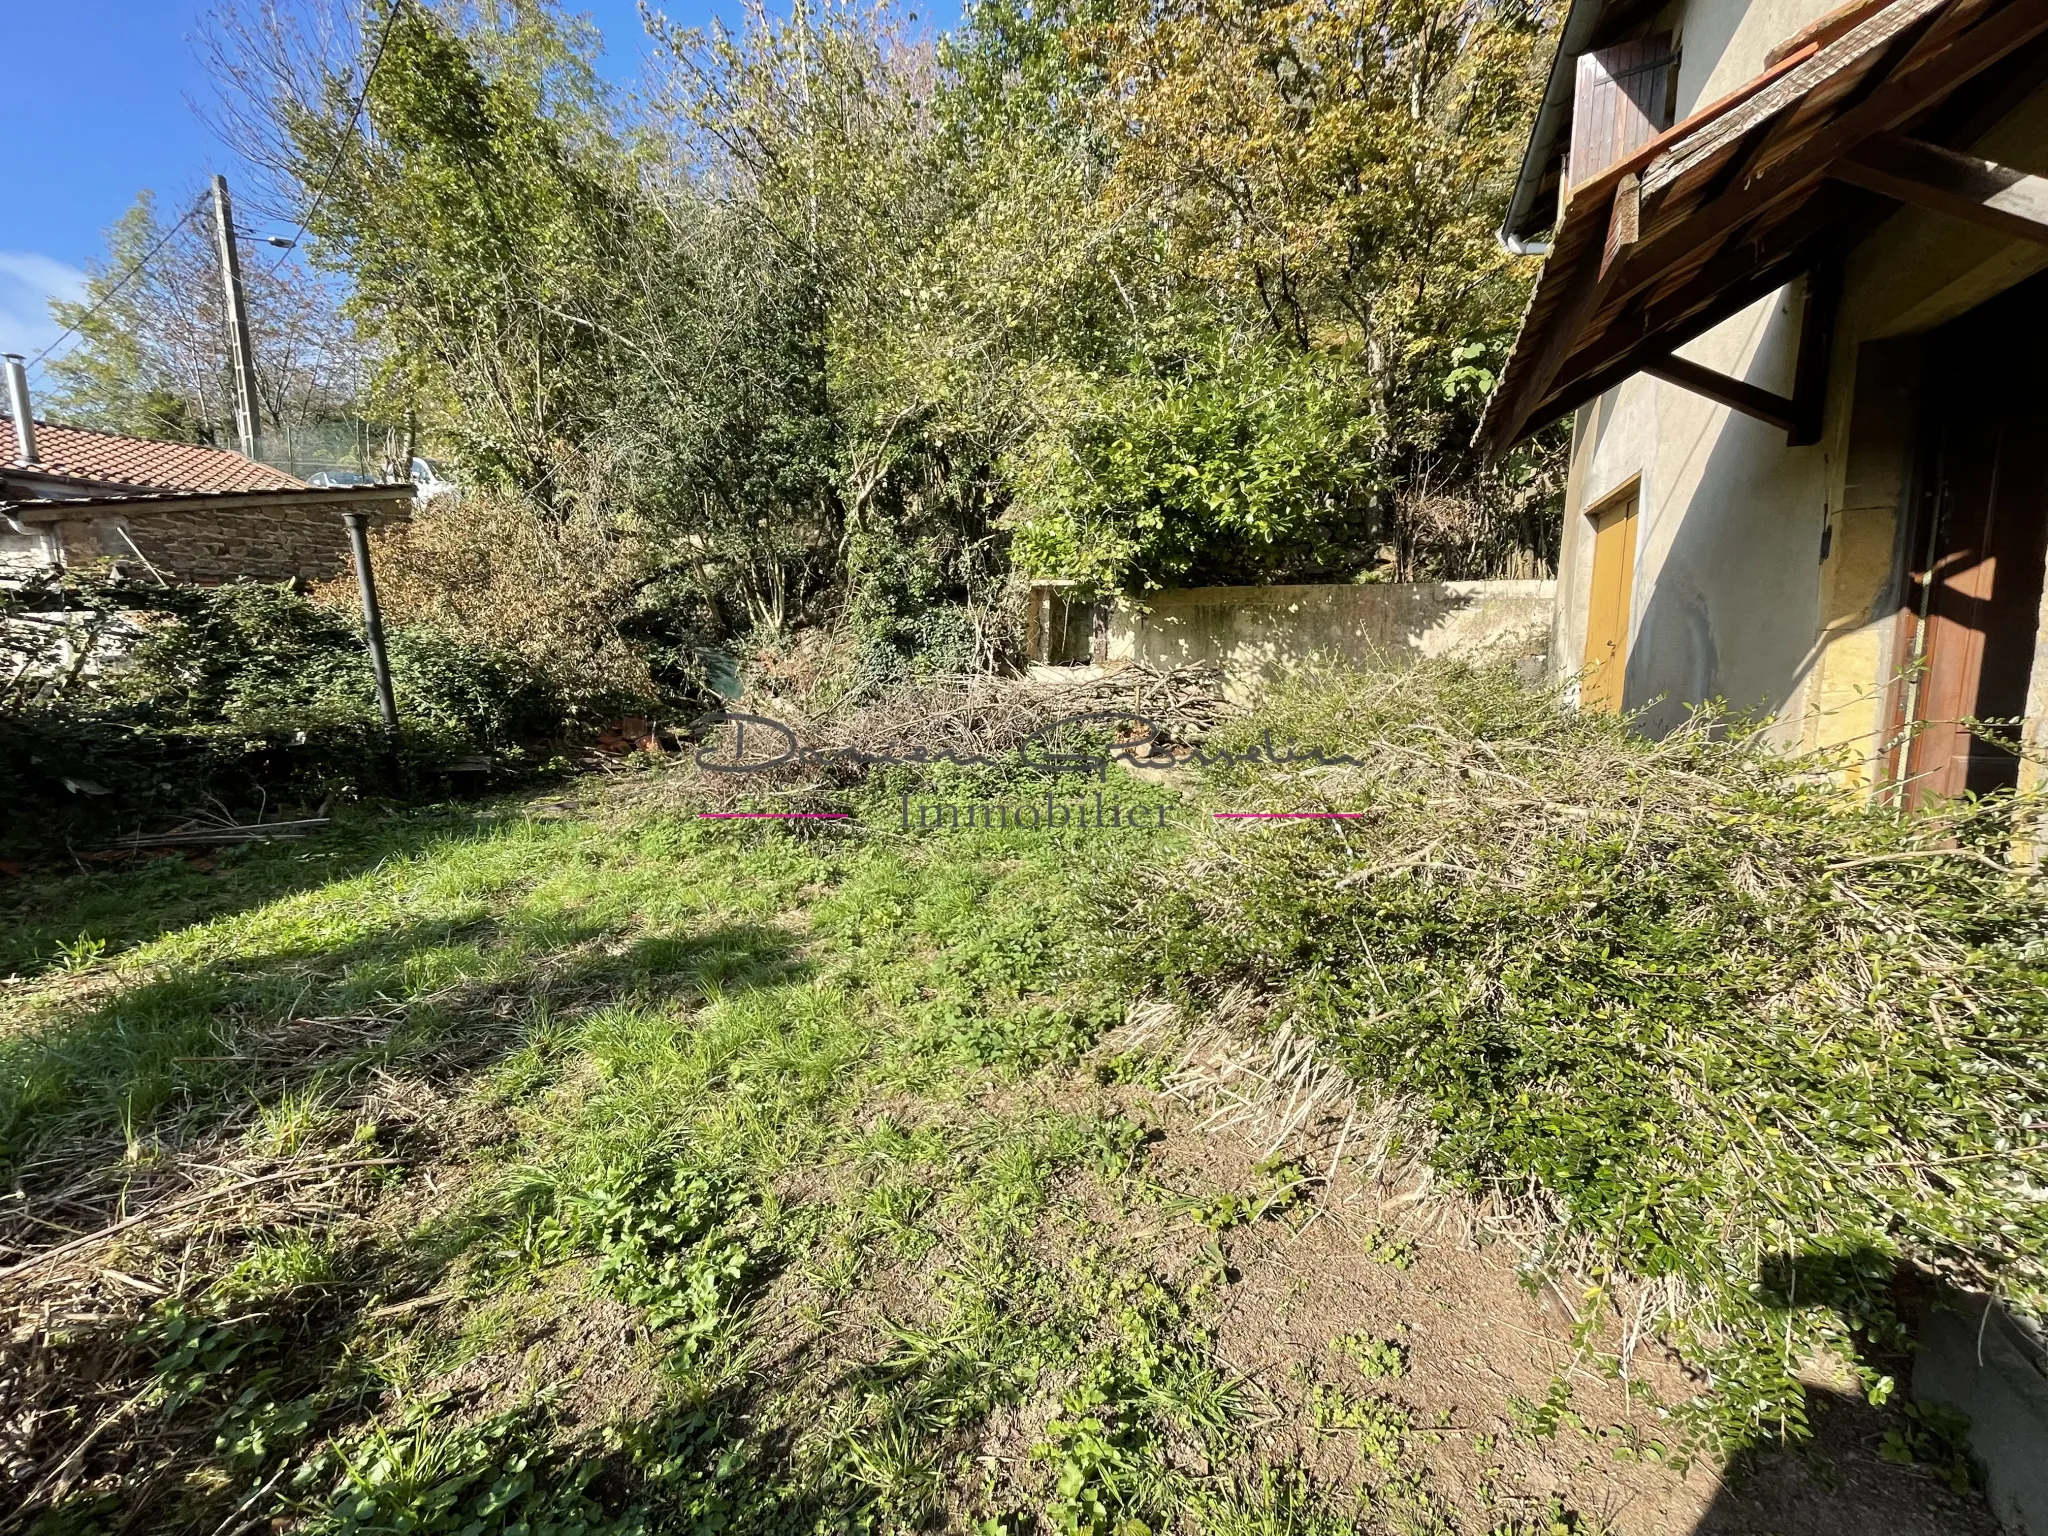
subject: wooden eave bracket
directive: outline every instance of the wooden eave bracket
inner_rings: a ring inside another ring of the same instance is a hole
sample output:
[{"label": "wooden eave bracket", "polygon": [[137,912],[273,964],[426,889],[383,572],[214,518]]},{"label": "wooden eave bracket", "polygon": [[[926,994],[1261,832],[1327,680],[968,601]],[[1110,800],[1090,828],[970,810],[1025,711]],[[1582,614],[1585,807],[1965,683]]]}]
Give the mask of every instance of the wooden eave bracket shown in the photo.
[{"label": "wooden eave bracket", "polygon": [[[1684,261],[1707,256],[1776,204],[1811,191],[1823,178],[1837,178],[2038,240],[2048,240],[2048,201],[2035,202],[2047,181],[2001,167],[1927,145],[1888,155],[1904,126],[1998,62],[2048,33],[2048,0],[1889,0],[1875,8],[1847,5],[1788,43],[1796,50],[1752,82],[1566,193],[1554,245],[1518,343],[1475,439],[1490,460],[1519,438],[1552,396],[1585,327],[1604,310],[1620,312]],[[1799,134],[1735,185],[1674,217],[1660,216],[1671,189],[1702,175],[1847,71],[1875,64],[1904,45],[1908,55],[1833,116]],[[1802,346],[1804,387],[1791,400],[1672,357],[1632,365],[1780,426],[1794,445],[1817,441],[1826,348]]]},{"label": "wooden eave bracket", "polygon": [[1789,440],[1796,422],[1795,404],[1791,399],[1678,356],[1672,354],[1643,364],[1643,372],[1786,431]]},{"label": "wooden eave bracket", "polygon": [[1821,439],[1834,315],[1840,287],[1840,262],[1826,259],[1808,273],[1792,396],[1781,395],[1670,353],[1642,365],[1642,371],[1785,431],[1789,447],[1812,446]]},{"label": "wooden eave bracket", "polygon": [[1921,206],[2022,239],[2048,245],[2048,179],[1896,133],[1884,133],[1865,140],[1830,167],[1835,178],[1900,201]]}]

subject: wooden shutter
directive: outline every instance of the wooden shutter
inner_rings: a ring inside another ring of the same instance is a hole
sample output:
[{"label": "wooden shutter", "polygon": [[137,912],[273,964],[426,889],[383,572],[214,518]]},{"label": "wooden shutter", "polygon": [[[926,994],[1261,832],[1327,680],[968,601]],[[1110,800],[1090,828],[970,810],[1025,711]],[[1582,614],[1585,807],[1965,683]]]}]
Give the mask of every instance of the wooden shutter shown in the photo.
[{"label": "wooden shutter", "polygon": [[1567,171],[1567,184],[1575,186],[1594,177],[1672,125],[1675,58],[1668,34],[1587,52],[1578,58],[1572,134]]}]

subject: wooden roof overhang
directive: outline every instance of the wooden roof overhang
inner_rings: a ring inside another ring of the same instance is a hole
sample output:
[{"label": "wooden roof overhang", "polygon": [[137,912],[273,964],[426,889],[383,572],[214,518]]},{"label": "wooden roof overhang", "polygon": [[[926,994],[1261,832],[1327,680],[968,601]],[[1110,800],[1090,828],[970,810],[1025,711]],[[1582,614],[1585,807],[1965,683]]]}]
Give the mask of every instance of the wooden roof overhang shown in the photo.
[{"label": "wooden roof overhang", "polygon": [[277,488],[197,491],[144,491],[112,490],[72,496],[0,500],[0,514],[24,531],[118,513],[133,517],[221,510],[286,508],[303,511],[330,511],[340,515],[360,513],[379,521],[408,521],[417,492],[411,481],[360,486]]},{"label": "wooden roof overhang", "polygon": [[1569,191],[1515,344],[1475,439],[1486,459],[1639,371],[1654,373],[1786,428],[1793,442],[1817,440],[1830,303],[1810,303],[1793,397],[1781,397],[1670,354],[1678,347],[1807,271],[1819,273],[1905,200],[2048,242],[2048,181],[1942,148],[1943,142],[1972,143],[2044,79],[2048,0],[1857,0],[1781,46],[1770,69]]}]

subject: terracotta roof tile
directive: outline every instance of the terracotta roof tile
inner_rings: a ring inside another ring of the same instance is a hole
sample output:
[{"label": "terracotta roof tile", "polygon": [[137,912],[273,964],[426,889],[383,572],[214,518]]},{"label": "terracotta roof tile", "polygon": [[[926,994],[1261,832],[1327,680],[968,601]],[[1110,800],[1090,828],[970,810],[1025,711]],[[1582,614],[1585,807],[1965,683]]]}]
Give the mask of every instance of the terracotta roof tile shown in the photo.
[{"label": "terracotta roof tile", "polygon": [[281,471],[228,450],[179,443],[140,439],[101,431],[37,421],[36,434],[39,462],[34,467],[17,465],[13,421],[0,418],[0,467],[107,485],[157,491],[218,491],[298,489],[304,483]]}]

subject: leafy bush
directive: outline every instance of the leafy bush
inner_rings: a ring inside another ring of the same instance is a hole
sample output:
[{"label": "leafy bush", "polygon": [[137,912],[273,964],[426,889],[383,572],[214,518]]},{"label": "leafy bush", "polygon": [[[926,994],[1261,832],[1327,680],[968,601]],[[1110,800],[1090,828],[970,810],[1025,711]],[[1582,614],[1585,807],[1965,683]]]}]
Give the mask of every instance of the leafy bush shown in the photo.
[{"label": "leafy bush", "polygon": [[589,1489],[604,1465],[596,1459],[575,1457],[552,1444],[545,1410],[534,1408],[499,1413],[469,1424],[455,1423],[445,1398],[413,1399],[391,1425],[379,1424],[330,1446],[298,1469],[302,1483],[332,1482],[321,1507],[302,1528],[319,1536],[370,1536],[395,1531],[474,1536],[639,1536],[647,1527],[636,1511],[612,1517]]},{"label": "leafy bush", "polygon": [[[361,632],[348,618],[281,587],[244,582],[215,588],[144,586],[71,577],[9,595],[9,618],[36,612],[126,618],[143,636],[126,655],[100,654],[93,667],[58,671],[42,658],[21,673],[22,683],[0,706],[0,793],[22,818],[9,829],[17,846],[49,845],[68,835],[94,835],[195,809],[210,800],[238,810],[389,784],[389,750]],[[535,750],[562,732],[566,708],[560,694],[513,653],[481,647],[421,626],[393,629],[387,646],[400,717],[396,748],[402,772],[414,781],[479,752],[513,767],[542,760]]]},{"label": "leafy bush", "polygon": [[1180,367],[1073,381],[1064,429],[1042,432],[1012,463],[1021,506],[1015,514],[1018,559],[1031,570],[1086,580],[1106,590],[1266,580],[1299,566],[1357,563],[1370,545],[1374,494],[1382,488],[1372,449],[1379,434],[1352,369],[1336,356],[1287,357],[1267,348],[1231,348],[1220,341]]},{"label": "leafy bush", "polygon": [[[515,496],[475,491],[458,499],[440,498],[417,509],[411,519],[374,532],[374,562],[387,623],[402,634],[418,630],[459,639],[467,646],[498,657],[512,658],[556,696],[567,713],[587,716],[609,709],[620,700],[646,698],[653,690],[646,654],[626,641],[620,626],[641,617],[643,580],[652,557],[643,539],[580,511],[550,514]],[[318,591],[315,601],[341,615],[352,615],[357,599],[353,578],[341,578]]]},{"label": "leafy bush", "polygon": [[651,1159],[644,1163],[612,1169],[569,1202],[572,1229],[597,1249],[597,1278],[624,1300],[645,1309],[650,1325],[667,1333],[671,1348],[687,1360],[710,1348],[728,1323],[757,1266],[750,1238],[754,1202],[745,1191],[713,1175],[683,1167],[666,1167]]},{"label": "leafy bush", "polygon": [[1891,1286],[1913,1267],[2039,1310],[2048,1302],[2048,1209],[2039,1198],[2048,1098],[2038,1071],[2048,1024],[2048,885],[2004,863],[2007,846],[2038,819],[2038,803],[2005,797],[1909,818],[1836,788],[1734,722],[1706,715],[1661,742],[1639,738],[1622,722],[1566,712],[1503,673],[1435,666],[1403,674],[1334,676],[1306,684],[1216,742],[1250,748],[1261,730],[1354,761],[1335,767],[1216,771],[1238,806],[1362,810],[1347,821],[1219,824],[1159,894],[1111,902],[1151,977],[1192,1001],[1250,982],[1357,1077],[1409,1102],[1432,1164],[1458,1186],[1496,1194],[1542,1234],[1538,1263],[1581,1267],[1593,1284],[1590,1330],[1619,1294],[1709,1368],[1712,1383],[1688,1411],[1704,1438],[1723,1447],[1804,1428],[1803,1358],[1825,1346],[1858,1360],[1874,1401],[1892,1390],[1882,1361],[1906,1341]]}]

